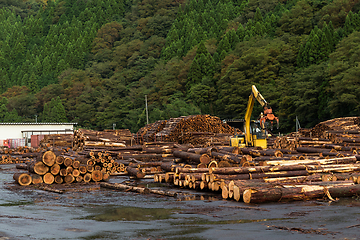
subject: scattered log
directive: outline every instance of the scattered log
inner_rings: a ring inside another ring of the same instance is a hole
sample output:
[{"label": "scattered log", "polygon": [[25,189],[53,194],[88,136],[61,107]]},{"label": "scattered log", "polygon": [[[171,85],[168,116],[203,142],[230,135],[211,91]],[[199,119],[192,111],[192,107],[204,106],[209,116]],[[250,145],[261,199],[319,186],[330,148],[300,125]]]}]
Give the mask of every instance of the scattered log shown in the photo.
[{"label": "scattered log", "polygon": [[156,189],[152,189],[141,187],[136,187],[118,183],[102,183],[104,182],[100,183],[100,187],[109,188],[124,191],[132,191],[145,194],[148,193],[157,194],[161,195],[166,196],[176,197],[178,193],[177,192],[169,191],[165,191]]}]

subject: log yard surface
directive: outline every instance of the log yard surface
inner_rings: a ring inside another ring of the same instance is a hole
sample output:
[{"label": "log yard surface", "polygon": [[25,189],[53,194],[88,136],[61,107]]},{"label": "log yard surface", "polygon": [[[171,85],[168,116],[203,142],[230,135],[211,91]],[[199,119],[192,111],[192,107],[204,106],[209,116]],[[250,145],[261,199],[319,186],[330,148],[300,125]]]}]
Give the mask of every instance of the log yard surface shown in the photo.
[{"label": "log yard surface", "polygon": [[125,129],[119,130],[95,131],[79,129],[72,134],[47,135],[42,141],[39,148],[21,147],[14,149],[2,148],[0,154],[0,239],[205,239],[360,239],[360,165],[358,152],[360,148],[360,132],[358,117],[335,119],[320,123],[311,129],[304,129],[286,136],[269,138],[267,149],[229,147],[229,139],[235,130],[217,118],[207,115],[196,115],[155,122],[144,127],[134,134]]}]

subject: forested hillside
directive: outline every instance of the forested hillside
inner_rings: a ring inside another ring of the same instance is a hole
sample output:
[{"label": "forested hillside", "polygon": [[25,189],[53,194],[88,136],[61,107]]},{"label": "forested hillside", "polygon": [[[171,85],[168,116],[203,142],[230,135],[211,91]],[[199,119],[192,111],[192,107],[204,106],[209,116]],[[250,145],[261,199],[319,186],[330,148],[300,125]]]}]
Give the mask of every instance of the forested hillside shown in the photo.
[{"label": "forested hillside", "polygon": [[[303,127],[312,127],[317,123],[331,118],[360,115],[360,25],[359,0],[151,0],[14,0],[0,2],[0,122],[25,121],[61,122],[66,121],[77,122],[79,127],[101,130],[112,127],[114,122],[117,128],[127,128],[134,132],[146,124],[145,95],[148,101],[149,122],[194,114],[210,114],[223,118],[243,118],[251,88],[254,83],[269,103],[280,120],[281,132],[294,131],[296,115]],[[253,119],[257,118],[261,110],[260,104],[255,104]]]}]

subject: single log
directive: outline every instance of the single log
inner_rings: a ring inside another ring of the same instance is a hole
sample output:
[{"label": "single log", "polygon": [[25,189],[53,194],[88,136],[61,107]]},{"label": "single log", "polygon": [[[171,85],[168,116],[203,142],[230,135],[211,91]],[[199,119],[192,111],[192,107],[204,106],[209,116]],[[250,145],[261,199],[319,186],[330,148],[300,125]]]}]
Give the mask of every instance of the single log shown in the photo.
[{"label": "single log", "polygon": [[96,182],[101,181],[103,176],[103,173],[102,172],[98,170],[94,170],[91,174],[91,179]]},{"label": "single log", "polygon": [[297,152],[304,153],[317,153],[330,152],[330,149],[325,149],[310,147],[297,147],[296,150]]},{"label": "single log", "polygon": [[188,160],[198,163],[210,164],[209,163],[211,159],[207,154],[201,154],[203,155],[192,153],[180,151],[175,150],[174,152],[173,150],[173,154],[176,158],[177,157],[181,158],[185,160]]},{"label": "single log", "polygon": [[49,170],[49,167],[47,166],[42,162],[39,161],[35,162],[36,161],[32,162],[29,166],[29,172],[39,174],[37,175],[42,175],[46,174]]},{"label": "single log", "polygon": [[63,182],[63,177],[59,175],[57,175],[56,177],[55,175],[54,182],[58,184],[64,183]]},{"label": "single log", "polygon": [[63,177],[67,175],[68,173],[66,168],[61,168],[59,174],[59,175]]},{"label": "single log", "polygon": [[83,180],[83,176],[80,175],[75,178],[76,182],[82,182]]},{"label": "single log", "polygon": [[347,183],[343,183],[335,184],[331,182],[327,182],[332,184],[320,185],[321,184],[308,185],[291,185],[274,188],[256,188],[248,189],[243,192],[243,199],[245,203],[260,203],[267,202],[286,201],[307,200],[317,198],[321,198],[327,196],[331,199],[339,197],[348,197],[356,195],[360,193],[360,186],[356,184],[345,182]]},{"label": "single log", "polygon": [[39,186],[38,188],[45,191],[48,191],[57,193],[61,194],[64,192],[61,190],[55,189],[45,186]]},{"label": "single log", "polygon": [[55,162],[59,165],[62,165],[64,162],[64,157],[60,155],[59,154],[56,158]]},{"label": "single log", "polygon": [[74,169],[76,169],[80,167],[80,161],[76,160],[74,161],[73,161],[72,165]]},{"label": "single log", "polygon": [[278,161],[265,161],[265,164],[268,165],[283,165],[281,166],[288,165],[300,165],[298,164],[307,165],[321,165],[336,164],[345,163],[343,164],[351,163],[355,163],[357,160],[357,156],[351,156],[347,157],[336,158],[324,159],[310,159],[291,161],[287,160],[283,160],[279,159]]},{"label": "single log", "polygon": [[94,171],[95,170],[93,165],[88,165],[86,166],[87,172],[89,172],[90,173]]},{"label": "single log", "polygon": [[211,152],[211,157],[213,157],[217,159],[230,162],[239,164],[240,163],[245,160],[243,155],[236,156],[228,154],[226,154],[219,152]]},{"label": "single log", "polygon": [[13,179],[20,185],[23,186],[30,185],[32,182],[32,178],[29,174],[25,173],[16,173],[13,175]]},{"label": "single log", "polygon": [[26,164],[16,164],[16,169],[21,169],[28,170],[28,165]]},{"label": "single log", "polygon": [[287,171],[291,171],[304,170],[308,168],[304,165],[283,165],[285,166],[280,165],[278,166],[265,166],[245,167],[235,167],[215,168],[211,168],[209,169],[209,173],[225,175],[227,174],[231,175],[236,174],[240,174],[262,172],[266,172]]},{"label": "single log", "polygon": [[83,181],[86,182],[90,182],[92,178],[92,177],[91,173],[86,173],[83,177]]},{"label": "single log", "polygon": [[42,159],[43,163],[48,166],[50,167],[54,164],[56,160],[56,156],[54,152],[52,151],[47,151],[43,154]]},{"label": "single log", "polygon": [[79,169],[74,169],[72,172],[72,174],[75,178],[79,176],[80,174],[80,173]]},{"label": "single log", "polygon": [[67,183],[71,183],[75,181],[75,177],[71,174],[67,174],[64,178],[64,182]]},{"label": "single log", "polygon": [[118,183],[100,183],[100,187],[115,189],[119,190],[132,191],[140,193],[150,193],[162,195],[167,196],[175,197],[177,196],[177,192],[169,191],[165,191],[156,189],[152,189],[140,187],[135,187]]},{"label": "single log", "polygon": [[84,175],[87,171],[86,165],[81,165],[80,164],[79,169],[80,174],[83,174]]},{"label": "single log", "polygon": [[32,180],[32,184],[39,184],[43,183],[43,179],[41,175],[35,174],[31,174]]},{"label": "single log", "polygon": [[126,171],[130,174],[128,175],[131,175],[137,178],[144,178],[145,174],[146,173],[142,172],[139,168],[126,167]]},{"label": "single log", "polygon": [[60,172],[60,165],[56,163],[52,165],[50,169],[50,173],[55,176],[56,174],[57,176]]},{"label": "single log", "polygon": [[110,179],[110,174],[106,173],[103,173],[102,178],[103,181],[109,181]]},{"label": "single log", "polygon": [[73,166],[72,165],[73,161],[74,160],[69,157],[65,157],[63,165],[64,163],[65,167]]},{"label": "single log", "polygon": [[175,171],[177,174],[180,173],[207,173],[209,172],[209,168],[192,168],[180,167],[176,167]]},{"label": "single log", "polygon": [[54,181],[54,175],[53,175],[49,172],[47,173],[43,176],[43,182],[47,184],[52,184]]}]

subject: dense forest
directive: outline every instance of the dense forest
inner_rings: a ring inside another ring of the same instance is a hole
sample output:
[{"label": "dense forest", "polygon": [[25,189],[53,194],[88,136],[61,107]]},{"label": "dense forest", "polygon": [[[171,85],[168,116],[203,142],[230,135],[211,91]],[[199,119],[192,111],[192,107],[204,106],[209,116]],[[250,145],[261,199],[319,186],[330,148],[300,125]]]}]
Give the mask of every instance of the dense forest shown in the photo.
[{"label": "dense forest", "polygon": [[[317,123],[331,118],[360,115],[360,25],[360,0],[100,0],[0,0],[0,122],[77,122],[79,127],[101,130],[112,128],[115,123],[117,128],[126,128],[134,132],[146,124],[145,97],[148,105],[149,122],[192,114],[210,114],[224,119],[243,118],[251,89],[254,83],[280,119],[280,133],[294,131],[296,116],[302,127],[312,127]],[[255,104],[253,118],[257,119],[262,106]]]}]

